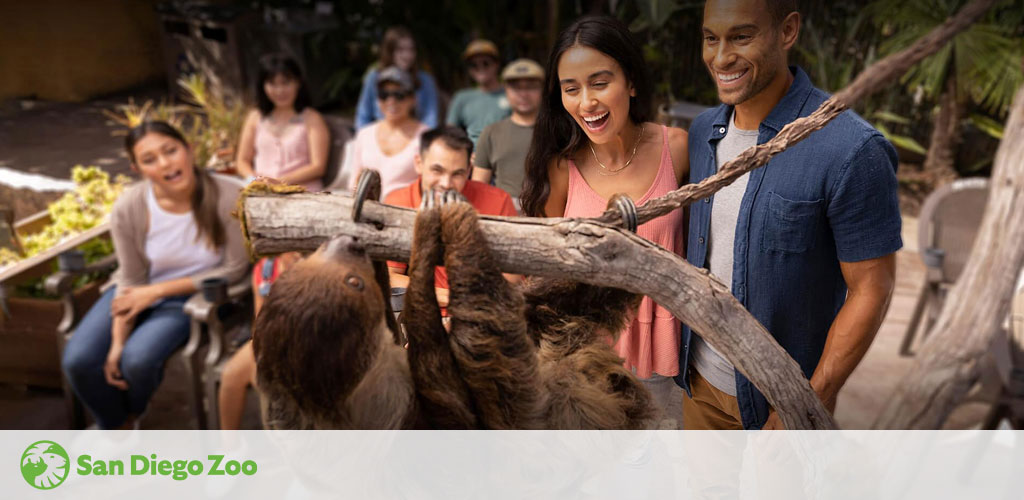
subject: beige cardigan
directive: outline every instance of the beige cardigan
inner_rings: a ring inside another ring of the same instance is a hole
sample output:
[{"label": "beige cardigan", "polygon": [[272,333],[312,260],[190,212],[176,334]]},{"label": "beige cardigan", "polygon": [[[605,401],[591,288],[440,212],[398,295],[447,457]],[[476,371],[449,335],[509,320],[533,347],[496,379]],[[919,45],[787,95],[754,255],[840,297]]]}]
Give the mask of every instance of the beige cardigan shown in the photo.
[{"label": "beige cardigan", "polygon": [[[145,193],[152,188],[150,182],[144,180],[129,187],[115,202],[111,216],[111,232],[119,267],[104,289],[114,285],[121,289],[149,284],[150,264],[145,252],[145,241],[148,230],[149,216]],[[190,277],[198,290],[203,279],[219,277],[227,279],[229,284],[238,282],[246,276],[250,263],[244,244],[239,221],[230,214],[235,210],[238,194],[243,186],[240,180],[233,177],[211,174],[218,188],[218,213],[225,232],[226,240],[221,261],[218,266],[201,272]],[[206,244],[202,241],[196,244]]]}]

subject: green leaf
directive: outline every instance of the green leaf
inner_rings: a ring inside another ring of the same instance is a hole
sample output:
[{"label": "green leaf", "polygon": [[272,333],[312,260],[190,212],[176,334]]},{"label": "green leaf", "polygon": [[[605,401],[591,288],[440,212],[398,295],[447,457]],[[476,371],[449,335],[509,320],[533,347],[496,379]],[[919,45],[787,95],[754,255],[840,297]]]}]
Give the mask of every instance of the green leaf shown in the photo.
[{"label": "green leaf", "polygon": [[884,137],[891,142],[895,146],[922,155],[926,154],[926,149],[913,138],[892,133],[884,124],[879,122],[873,124],[876,129],[883,134]]},{"label": "green leaf", "polygon": [[908,125],[912,122],[909,119],[889,111],[884,110],[880,110],[873,113],[873,117],[886,122],[898,124],[903,125]]},{"label": "green leaf", "polygon": [[997,140],[1002,140],[1004,133],[1004,129],[1003,125],[992,119],[982,115],[976,114],[971,114],[967,120],[974,126],[991,137]]}]

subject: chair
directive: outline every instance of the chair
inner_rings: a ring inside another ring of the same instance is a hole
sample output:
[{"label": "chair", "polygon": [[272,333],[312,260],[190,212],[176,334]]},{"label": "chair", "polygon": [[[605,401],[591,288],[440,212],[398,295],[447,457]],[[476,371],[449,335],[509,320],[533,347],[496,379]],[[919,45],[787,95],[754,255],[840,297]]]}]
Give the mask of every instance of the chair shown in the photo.
[{"label": "chair", "polygon": [[[221,360],[212,358],[225,355],[223,348],[226,328],[251,318],[251,306],[248,310],[244,304],[251,301],[251,289],[247,274],[244,281],[228,288],[211,302],[201,292],[194,295],[184,304],[184,310],[191,318],[191,331],[187,342],[172,355],[168,362],[180,361],[185,371],[194,427],[198,429],[209,429],[211,423],[210,408],[215,409],[217,399],[204,401],[204,381],[212,377],[210,368]],[[62,320],[57,329],[57,340],[59,355],[63,356],[64,347],[88,308],[77,308],[72,293],[77,278],[86,274],[112,272],[117,266],[115,255],[109,256],[87,267],[78,255],[73,251],[62,254],[59,260],[59,271],[46,278],[45,285],[47,292],[61,297],[64,311]],[[81,402],[76,398],[66,378],[62,374],[62,382],[67,410],[72,428],[84,428],[85,416]],[[200,358],[200,348],[204,345],[208,346],[205,358]]]},{"label": "chair", "polygon": [[334,115],[324,114],[324,118],[330,133],[330,146],[328,159],[325,172],[322,180],[325,191],[347,191],[348,172],[344,168],[348,162],[348,154],[352,151],[347,146],[354,136],[351,120]]},{"label": "chair", "polygon": [[911,348],[917,336],[923,338],[934,325],[948,292],[963,270],[970,255],[974,240],[983,216],[988,196],[988,178],[965,178],[941,187],[928,196],[921,210],[918,232],[919,252],[927,268],[925,282],[920,292],[899,350],[901,356],[913,355]]}]

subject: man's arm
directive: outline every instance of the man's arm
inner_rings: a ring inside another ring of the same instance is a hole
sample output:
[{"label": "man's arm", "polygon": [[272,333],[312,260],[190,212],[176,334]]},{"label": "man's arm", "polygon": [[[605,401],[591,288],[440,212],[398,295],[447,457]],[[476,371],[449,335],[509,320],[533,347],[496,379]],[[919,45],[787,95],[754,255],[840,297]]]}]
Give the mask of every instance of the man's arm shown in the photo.
[{"label": "man's arm", "polygon": [[[840,262],[841,271],[849,290],[846,300],[829,330],[822,356],[810,380],[811,386],[830,412],[834,412],[838,392],[866,353],[888,309],[895,281],[895,253],[881,257],[857,262]],[[773,410],[763,429],[782,429],[782,423]]]},{"label": "man's arm", "polygon": [[[405,270],[401,270],[397,268],[388,266],[389,277],[391,286],[395,288],[409,288],[410,279]],[[440,307],[447,307],[449,300],[449,290],[447,289],[435,287],[435,291]]]}]

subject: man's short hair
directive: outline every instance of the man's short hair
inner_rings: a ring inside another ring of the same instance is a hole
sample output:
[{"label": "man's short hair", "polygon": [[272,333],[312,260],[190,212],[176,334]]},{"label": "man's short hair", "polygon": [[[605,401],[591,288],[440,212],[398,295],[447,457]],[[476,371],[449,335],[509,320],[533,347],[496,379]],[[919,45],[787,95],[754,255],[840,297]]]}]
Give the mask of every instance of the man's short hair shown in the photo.
[{"label": "man's short hair", "polygon": [[467,134],[462,128],[450,125],[443,125],[427,131],[421,135],[420,150],[420,155],[423,156],[432,144],[438,140],[442,140],[446,146],[453,149],[466,151],[467,157],[467,163],[472,155],[474,146]]},{"label": "man's short hair", "polygon": [[774,26],[778,28],[790,13],[798,11],[798,0],[764,0],[771,16]]}]

